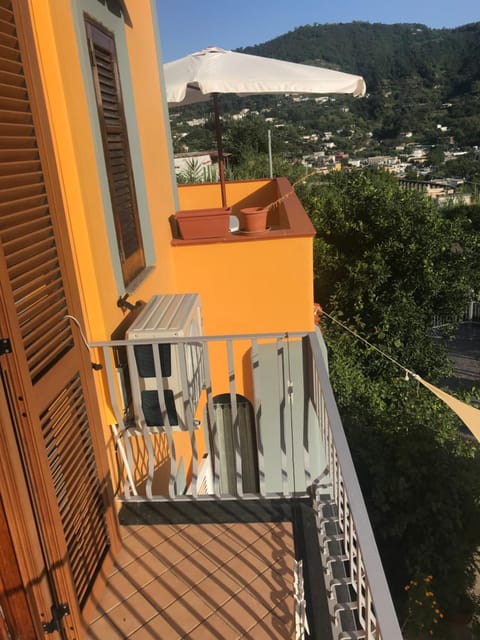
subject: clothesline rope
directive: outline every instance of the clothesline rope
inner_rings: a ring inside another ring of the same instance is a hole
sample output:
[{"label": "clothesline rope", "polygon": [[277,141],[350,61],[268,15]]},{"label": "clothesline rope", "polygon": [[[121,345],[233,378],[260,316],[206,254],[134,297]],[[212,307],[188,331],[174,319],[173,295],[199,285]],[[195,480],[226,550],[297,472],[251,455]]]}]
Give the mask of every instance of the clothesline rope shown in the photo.
[{"label": "clothesline rope", "polygon": [[466,403],[438,388],[424,380],[418,375],[414,373],[400,363],[391,356],[380,349],[322,309],[321,313],[355,337],[390,361],[405,372],[407,382],[410,375],[449,407],[461,419],[478,441],[480,441],[480,410]]},{"label": "clothesline rope", "polygon": [[407,375],[411,375],[415,378],[419,378],[419,376],[407,368],[396,360],[391,356],[380,349],[354,331],[322,309],[322,314],[329,318],[332,321],[337,324],[356,338],[364,343],[368,346],[376,351],[384,357],[389,360],[398,367],[402,369]]}]

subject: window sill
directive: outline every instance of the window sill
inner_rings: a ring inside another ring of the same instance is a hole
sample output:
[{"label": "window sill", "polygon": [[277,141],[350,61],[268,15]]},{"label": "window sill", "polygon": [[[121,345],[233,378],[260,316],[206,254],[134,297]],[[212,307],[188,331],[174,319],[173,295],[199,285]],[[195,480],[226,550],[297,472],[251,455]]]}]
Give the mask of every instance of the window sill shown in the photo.
[{"label": "window sill", "polygon": [[125,293],[132,294],[140,287],[154,269],[154,266],[148,266],[141,271],[129,284],[125,286]]}]

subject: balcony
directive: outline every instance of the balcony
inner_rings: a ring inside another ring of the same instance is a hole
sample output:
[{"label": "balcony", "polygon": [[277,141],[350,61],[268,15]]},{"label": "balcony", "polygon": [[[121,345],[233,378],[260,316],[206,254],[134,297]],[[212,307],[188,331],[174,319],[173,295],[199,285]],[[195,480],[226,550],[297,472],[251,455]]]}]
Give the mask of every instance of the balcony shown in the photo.
[{"label": "balcony", "polygon": [[[172,244],[178,246],[201,243],[228,242],[234,243],[262,239],[309,237],[314,236],[314,229],[291,185],[286,178],[278,178],[271,180],[258,180],[226,182],[227,203],[232,215],[239,217],[241,209],[251,207],[267,207],[273,204],[268,215],[266,232],[252,236],[239,230],[229,231],[223,236],[216,238],[205,238],[189,240],[183,240],[174,220],[172,220],[173,237]],[[180,211],[202,209],[206,215],[209,209],[220,207],[220,193],[218,184],[203,184],[183,185],[179,187]]]},{"label": "balcony", "polygon": [[[105,390],[109,398],[117,467],[117,496],[124,546],[112,573],[107,576],[107,588],[93,616],[89,638],[134,638],[309,638],[401,640],[401,634],[327,373],[326,354],[320,332],[195,337],[95,343],[102,355]],[[138,345],[148,349],[154,366],[154,403],[145,403],[137,384]],[[163,344],[179,351],[178,371],[168,400]]]}]

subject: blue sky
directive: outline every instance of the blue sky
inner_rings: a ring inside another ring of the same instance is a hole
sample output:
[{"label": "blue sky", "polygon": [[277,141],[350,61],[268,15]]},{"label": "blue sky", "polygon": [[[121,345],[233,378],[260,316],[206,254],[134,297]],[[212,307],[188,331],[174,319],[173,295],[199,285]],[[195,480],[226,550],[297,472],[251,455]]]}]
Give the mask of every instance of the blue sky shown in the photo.
[{"label": "blue sky", "polygon": [[156,0],[159,19],[164,63],[212,45],[230,49],[262,43],[303,25],[317,23],[349,22],[356,20],[387,23],[408,22],[422,23],[435,28],[459,26],[471,22],[480,21],[480,0],[278,0]]}]

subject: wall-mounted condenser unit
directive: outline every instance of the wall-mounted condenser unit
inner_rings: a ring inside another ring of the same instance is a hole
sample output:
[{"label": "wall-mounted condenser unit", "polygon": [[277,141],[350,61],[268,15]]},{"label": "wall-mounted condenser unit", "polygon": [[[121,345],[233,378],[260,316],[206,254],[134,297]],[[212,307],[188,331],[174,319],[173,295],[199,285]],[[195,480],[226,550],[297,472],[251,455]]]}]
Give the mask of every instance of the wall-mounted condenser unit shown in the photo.
[{"label": "wall-mounted condenser unit", "polygon": [[[195,412],[204,383],[203,366],[203,346],[198,340],[175,342],[175,338],[197,337],[202,335],[202,318],[199,294],[165,294],[152,297],[129,328],[125,337],[130,341],[140,343],[128,349],[128,364],[134,417],[138,427],[185,429],[193,428]],[[152,345],[150,341],[162,338],[173,340]]]}]

